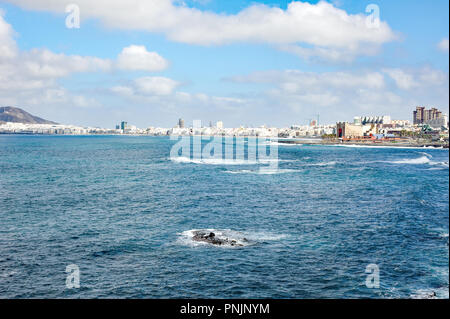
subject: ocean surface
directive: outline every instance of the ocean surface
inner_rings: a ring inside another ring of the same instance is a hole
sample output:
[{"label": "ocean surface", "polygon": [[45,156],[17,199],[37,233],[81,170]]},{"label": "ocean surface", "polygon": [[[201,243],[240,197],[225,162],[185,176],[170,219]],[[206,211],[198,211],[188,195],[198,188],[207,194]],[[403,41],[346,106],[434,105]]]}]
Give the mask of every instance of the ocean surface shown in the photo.
[{"label": "ocean surface", "polygon": [[[170,160],[170,148],[177,142],[165,137],[98,136],[0,136],[0,298],[426,298],[436,293],[437,298],[449,298],[449,150],[346,147],[336,146],[278,146],[279,169],[270,171],[258,171],[260,164],[181,160]],[[217,246],[192,240],[194,230],[204,230],[238,241],[242,246]],[[80,271],[80,288],[67,289],[66,284],[66,266],[76,264]],[[379,288],[367,288],[366,266],[376,264],[379,269]]]}]

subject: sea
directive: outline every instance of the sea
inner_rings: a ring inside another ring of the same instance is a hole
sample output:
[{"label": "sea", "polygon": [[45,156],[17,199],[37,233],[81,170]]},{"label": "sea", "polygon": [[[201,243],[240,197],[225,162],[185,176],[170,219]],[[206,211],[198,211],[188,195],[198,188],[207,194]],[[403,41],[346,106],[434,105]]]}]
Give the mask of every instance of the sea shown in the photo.
[{"label": "sea", "polygon": [[[171,158],[170,153],[177,141],[166,137],[134,136],[66,136],[0,135],[0,298],[281,298],[285,299],[324,298],[449,298],[449,153],[447,149],[304,145],[278,144],[278,165],[276,169],[260,170],[264,163],[219,160],[205,161]],[[195,231],[202,231],[226,240],[223,246],[194,240]],[[226,138],[223,143],[246,143],[245,139]],[[228,240],[232,240],[239,245],[227,245]]]}]

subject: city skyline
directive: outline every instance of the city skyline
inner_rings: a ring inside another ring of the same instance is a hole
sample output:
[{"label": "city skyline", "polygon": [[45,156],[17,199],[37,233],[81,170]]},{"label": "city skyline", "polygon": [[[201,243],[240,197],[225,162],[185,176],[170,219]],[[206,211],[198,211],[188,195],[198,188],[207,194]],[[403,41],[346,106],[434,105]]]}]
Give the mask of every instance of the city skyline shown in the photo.
[{"label": "city skyline", "polygon": [[[65,12],[66,5],[48,0],[35,1],[13,0],[0,2],[0,105],[20,107],[32,113],[59,123],[103,127],[111,127],[122,121],[141,127],[173,127],[180,117],[188,123],[200,118],[204,123],[222,121],[228,127],[269,125],[283,128],[295,124],[306,125],[320,113],[320,123],[332,124],[341,121],[351,121],[356,115],[379,116],[389,115],[394,119],[412,120],[410,111],[418,105],[433,106],[445,112],[448,108],[448,2],[437,1],[427,5],[418,1],[377,1],[381,20],[378,27],[367,23],[369,3],[345,0],[337,2],[245,1],[172,1],[142,2],[140,13],[135,6],[127,5],[125,14],[119,1],[104,7],[87,1],[76,1],[80,14],[80,28],[67,28],[66,20],[70,14]],[[159,27],[158,13],[172,16],[177,22]],[[269,27],[258,22],[263,14],[270,17]],[[333,37],[333,27],[342,31],[343,38]],[[199,17],[208,22],[201,26],[193,23]]]}]

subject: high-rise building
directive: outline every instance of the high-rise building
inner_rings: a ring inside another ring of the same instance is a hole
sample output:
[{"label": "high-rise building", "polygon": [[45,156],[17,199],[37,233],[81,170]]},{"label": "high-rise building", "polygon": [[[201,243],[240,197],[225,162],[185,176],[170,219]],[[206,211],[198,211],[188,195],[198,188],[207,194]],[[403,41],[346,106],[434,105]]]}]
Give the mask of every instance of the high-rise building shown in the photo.
[{"label": "high-rise building", "polygon": [[435,108],[432,108],[428,110],[424,107],[417,106],[415,111],[413,111],[413,124],[417,125],[420,124],[425,124],[430,121],[436,120],[442,118],[443,116],[442,112]]},{"label": "high-rise building", "polygon": [[418,124],[422,124],[424,120],[424,115],[425,107],[421,107],[417,106],[415,111],[413,111],[413,123],[414,125]]},{"label": "high-rise building", "polygon": [[216,128],[221,129],[223,129],[223,122],[222,121],[218,121],[216,124]]},{"label": "high-rise building", "polygon": [[185,125],[184,121],[181,117],[178,122],[178,127],[180,128],[184,128],[185,126]]},{"label": "high-rise building", "polygon": [[122,121],[120,125],[120,129],[125,130],[128,128],[128,123],[124,121]]}]

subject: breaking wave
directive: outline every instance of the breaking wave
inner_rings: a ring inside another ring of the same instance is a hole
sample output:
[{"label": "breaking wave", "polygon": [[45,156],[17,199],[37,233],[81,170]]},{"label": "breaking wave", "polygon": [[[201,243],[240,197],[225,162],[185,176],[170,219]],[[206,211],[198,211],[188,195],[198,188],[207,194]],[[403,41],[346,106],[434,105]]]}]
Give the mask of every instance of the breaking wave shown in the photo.
[{"label": "breaking wave", "polygon": [[296,146],[302,146],[302,144],[290,143],[273,142],[270,142],[269,145],[276,146],[285,146],[289,147]]},{"label": "breaking wave", "polygon": [[441,287],[443,288],[433,289],[420,289],[415,292],[409,296],[412,299],[448,299],[449,297],[449,288],[447,287]]},{"label": "breaking wave", "polygon": [[417,158],[413,159],[409,159],[394,161],[393,161],[389,163],[396,164],[410,164],[414,165],[421,164],[425,164],[430,163],[430,158],[426,156],[424,156]]},{"label": "breaking wave", "polygon": [[255,160],[235,159],[214,159],[216,158],[193,159],[186,157],[171,157],[170,160],[177,163],[191,163],[196,164],[219,165],[249,165],[264,164],[268,164],[272,162],[279,162],[282,160],[274,159],[264,159],[253,161]]},{"label": "breaking wave", "polygon": [[235,159],[231,159],[209,158],[200,158],[202,159],[194,158],[193,159],[186,157],[171,157],[170,159],[172,162],[179,163],[206,164],[207,165],[250,165],[267,164],[281,162],[293,162],[296,160],[285,160],[274,158],[265,158],[257,160]]},{"label": "breaking wave", "polygon": [[430,169],[442,169],[449,168],[449,163],[444,161],[440,162],[432,161],[432,155],[422,152],[421,153],[423,156],[417,158],[400,160],[388,162],[386,163],[397,164],[403,164],[418,165],[422,165],[427,164],[435,167]]},{"label": "breaking wave", "polygon": [[328,162],[324,162],[309,164],[306,165],[308,166],[334,166],[338,163],[335,161],[332,161]]},{"label": "breaking wave", "polygon": [[268,169],[252,170],[247,170],[229,171],[225,171],[225,173],[234,174],[248,174],[265,175],[269,175],[282,174],[300,172],[300,170],[288,169],[272,169],[266,168]]},{"label": "breaking wave", "polygon": [[449,162],[433,162],[431,160],[429,164],[433,166],[430,170],[434,170],[449,169]]}]

